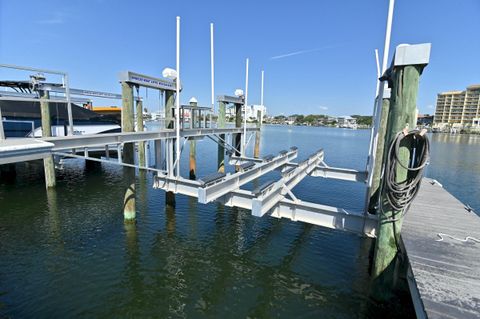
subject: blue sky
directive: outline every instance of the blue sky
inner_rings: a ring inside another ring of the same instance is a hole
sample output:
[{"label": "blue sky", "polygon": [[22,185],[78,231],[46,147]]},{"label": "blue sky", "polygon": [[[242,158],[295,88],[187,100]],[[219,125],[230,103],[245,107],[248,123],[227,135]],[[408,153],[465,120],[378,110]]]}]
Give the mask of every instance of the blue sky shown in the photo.
[{"label": "blue sky", "polygon": [[[332,115],[357,114],[371,114],[375,90],[376,72],[374,49],[379,48],[382,55],[388,0],[274,1],[111,1],[107,0],[87,1],[30,1],[0,0],[0,62],[69,71],[72,87],[120,92],[117,74],[126,69],[159,77],[164,67],[175,67],[175,16],[181,16],[181,72],[184,89],[181,102],[186,103],[191,96],[196,96],[202,106],[210,104],[209,23],[215,23],[216,93],[232,94],[236,88],[243,88],[245,80],[245,58],[250,57],[249,103],[260,103],[260,71],[265,69],[265,102],[270,114],[321,113]],[[393,24],[391,54],[396,44],[432,42],[431,60],[421,79],[418,106],[421,113],[432,113],[438,91],[462,89],[471,84],[480,83],[480,37],[480,1],[476,0],[396,0]],[[150,90],[147,105],[150,109],[157,109],[156,93]],[[12,73],[0,69],[0,79],[14,78]]]}]

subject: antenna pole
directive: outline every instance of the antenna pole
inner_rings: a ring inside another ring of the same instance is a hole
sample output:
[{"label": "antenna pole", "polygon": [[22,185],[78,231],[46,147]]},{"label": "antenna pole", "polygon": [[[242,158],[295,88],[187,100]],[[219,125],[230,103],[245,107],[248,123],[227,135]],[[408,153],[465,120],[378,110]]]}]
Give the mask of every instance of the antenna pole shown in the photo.
[{"label": "antenna pole", "polygon": [[264,70],[262,70],[261,73],[261,104],[263,107],[264,103]]},{"label": "antenna pole", "polygon": [[243,137],[244,141],[243,146],[243,156],[246,156],[246,143],[247,139],[246,132],[246,119],[248,103],[248,80],[249,64],[249,60],[247,57],[246,62],[246,72],[245,87],[245,91],[244,110],[244,128]]},{"label": "antenna pole", "polygon": [[176,129],[176,176],[179,177],[180,175],[180,84],[180,26],[180,18],[178,15],[176,18],[176,69],[177,73],[176,84],[176,112],[175,116],[176,124],[175,123]]},{"label": "antenna pole", "polygon": [[380,64],[379,59],[378,49],[375,49],[375,55],[377,71],[377,80],[376,96],[378,96],[379,91],[379,87],[380,81],[378,81],[378,80],[381,76]]},{"label": "antenna pole", "polygon": [[214,24],[210,22],[210,49],[211,55],[210,59],[211,65],[211,101],[212,113],[214,110],[214,105],[215,101],[214,92]]},{"label": "antenna pole", "polygon": [[264,70],[262,70],[261,73],[261,108],[262,106],[261,113],[261,118],[259,120],[261,124],[263,120],[264,108]]},{"label": "antenna pole", "polygon": [[[377,86],[379,87],[377,96],[376,97],[376,103],[374,109],[374,123],[372,133],[373,136],[371,146],[369,152],[368,164],[367,166],[368,176],[367,186],[369,190],[372,186],[373,178],[373,169],[375,165],[375,155],[377,150],[378,138],[378,133],[380,125],[383,100],[383,96],[385,85],[385,81],[380,81],[378,78]],[[382,74],[384,74],[386,70],[389,52],[393,14],[395,0],[390,0],[388,13],[383,56],[382,69]],[[366,208],[368,208],[368,198],[366,204]]]}]

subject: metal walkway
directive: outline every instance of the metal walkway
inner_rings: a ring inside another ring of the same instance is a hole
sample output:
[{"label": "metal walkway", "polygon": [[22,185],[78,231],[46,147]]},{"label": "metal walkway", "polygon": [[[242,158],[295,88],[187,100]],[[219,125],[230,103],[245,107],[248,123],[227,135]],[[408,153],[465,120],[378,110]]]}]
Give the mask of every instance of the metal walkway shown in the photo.
[{"label": "metal walkway", "polygon": [[[133,143],[143,141],[173,139],[177,136],[174,129],[165,129],[158,131],[101,134],[91,135],[81,135],[41,138],[11,138],[0,141],[0,165],[44,158],[48,155],[58,151],[68,151],[74,149],[82,151],[87,148],[109,147],[113,148],[121,146],[125,143]],[[200,128],[196,129],[185,129],[180,131],[181,138],[201,138],[210,135],[243,133],[243,128],[214,129],[208,128]],[[247,128],[247,132],[254,132],[257,128]]]},{"label": "metal walkway", "polygon": [[480,239],[480,217],[466,207],[439,184],[429,179],[424,179],[418,195],[405,217],[402,232],[402,240],[408,256],[410,266],[408,274],[409,285],[418,318],[480,318],[480,242],[475,241]]},{"label": "metal walkway", "polygon": [[0,141],[0,165],[5,164],[26,161],[42,159],[51,154],[54,144],[40,140],[32,138],[22,138],[18,139],[13,138]]}]

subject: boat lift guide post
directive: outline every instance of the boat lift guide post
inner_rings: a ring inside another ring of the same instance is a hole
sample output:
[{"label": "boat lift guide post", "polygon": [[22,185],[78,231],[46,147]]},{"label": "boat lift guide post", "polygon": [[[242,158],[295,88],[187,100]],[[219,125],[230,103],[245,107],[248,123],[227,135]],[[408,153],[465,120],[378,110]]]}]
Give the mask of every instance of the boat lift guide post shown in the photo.
[{"label": "boat lift guide post", "polygon": [[[0,64],[0,68],[5,68],[24,71],[31,71],[36,72],[40,74],[47,74],[58,75],[62,77],[62,86],[64,89],[65,96],[65,100],[67,104],[68,122],[69,122],[68,131],[69,135],[74,135],[73,122],[73,117],[72,112],[70,91],[69,82],[69,78],[68,73],[64,72],[44,69],[21,66],[6,64]],[[0,97],[0,100],[12,100],[12,98],[6,97]],[[53,102],[49,99],[46,99],[46,102]]]},{"label": "boat lift guide post", "polygon": [[[391,84],[391,95],[388,119],[382,123],[386,126],[378,132],[385,132],[382,158],[384,167],[388,151],[391,144],[399,132],[412,130],[416,127],[417,113],[417,99],[420,75],[429,62],[431,43],[413,45],[399,45],[396,49],[391,66],[384,75],[385,79]],[[381,291],[377,296],[381,298],[387,298],[388,292],[392,291],[395,280],[398,276],[395,264],[399,251],[399,240],[404,213],[392,209],[385,198],[386,190],[382,188],[382,193],[377,197],[376,214],[379,218],[378,234],[375,244],[375,253],[373,263],[373,277]],[[400,183],[406,180],[408,172],[405,167],[409,167],[412,154],[412,145],[401,144],[398,157],[399,163],[396,170],[396,182]]]},{"label": "boat lift guide post", "polygon": [[[147,88],[156,89],[165,92],[165,129],[174,129],[173,113],[174,95],[176,88],[175,80],[167,79],[162,79],[130,71],[120,72],[119,79],[122,86],[122,99],[123,103],[122,112],[122,131],[127,132],[123,126],[124,120],[127,127],[132,121],[132,128],[127,130],[133,132],[133,88],[142,86]],[[165,151],[163,152],[158,148],[162,148],[162,143],[158,141],[155,142],[155,161],[158,170],[162,161],[162,154],[165,154],[166,170],[173,174],[174,170],[173,168],[175,160],[174,147],[174,140],[165,140]],[[170,192],[166,194],[166,203],[171,206],[175,206],[175,198],[173,193]],[[123,145],[125,150],[133,157],[133,144]],[[134,183],[128,187],[127,192],[134,191]],[[137,121],[142,121],[141,127],[143,125],[143,119],[139,119],[142,113],[137,113]],[[145,161],[140,158],[139,163],[140,166],[145,165]],[[142,141],[139,141],[139,149],[143,148]],[[133,215],[127,212],[125,216]],[[148,157],[148,153],[145,157],[144,158]],[[129,197],[134,199],[134,196]],[[130,102],[130,95],[132,98]],[[132,149],[129,149],[130,145]]]}]

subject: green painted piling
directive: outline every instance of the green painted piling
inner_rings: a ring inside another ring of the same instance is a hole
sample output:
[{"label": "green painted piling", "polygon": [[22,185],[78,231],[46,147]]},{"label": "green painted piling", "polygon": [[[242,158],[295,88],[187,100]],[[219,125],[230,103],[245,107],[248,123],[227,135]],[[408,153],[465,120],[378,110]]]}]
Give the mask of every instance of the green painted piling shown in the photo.
[{"label": "green painted piling", "polygon": [[[196,179],[196,141],[192,138],[190,142],[189,159],[189,165],[190,163],[189,172],[189,177],[192,181]],[[192,105],[191,114],[193,114],[194,109],[197,105],[197,102],[190,102],[191,107]],[[193,122],[193,118],[191,118],[192,123]]]},{"label": "green painted piling", "polygon": [[[140,132],[144,131],[143,116],[143,102],[138,96],[136,103],[136,113],[137,131]],[[139,164],[140,166],[144,166],[146,165],[145,152],[145,143],[144,141],[140,141],[139,143],[138,141],[138,156]]]},{"label": "green painted piling", "polygon": [[[126,82],[121,82],[122,90],[122,132],[134,132],[134,107],[133,86]],[[134,221],[136,216],[135,189],[135,169],[126,167],[124,169],[124,174],[128,187],[125,194],[124,199],[123,212],[125,221]],[[134,147],[133,143],[125,143],[123,147],[123,163],[134,164]]]},{"label": "green painted piling", "polygon": [[[40,105],[41,113],[42,133],[42,137],[52,137],[51,128],[51,119],[49,107],[49,102],[47,101],[50,97],[49,92],[47,91],[40,91]],[[43,159],[44,163],[45,182],[47,189],[56,186],[56,182],[54,162],[52,154]]]},{"label": "green painted piling", "polygon": [[[255,139],[254,154],[254,158],[259,158],[260,154],[260,145],[261,133],[262,132],[258,131],[255,134]],[[262,118],[262,113],[259,109],[257,112],[257,119],[256,126],[259,131],[261,128]]]},{"label": "green painted piling", "polygon": [[[383,210],[377,211],[380,217],[377,238],[376,239],[372,274],[376,284],[377,293],[375,294],[378,299],[388,299],[395,285],[399,267],[398,258],[398,249],[400,237],[400,233],[403,220],[399,218],[400,212],[394,210],[389,206],[385,196],[385,190],[383,190],[382,195]],[[391,77],[392,86],[389,112],[385,139],[383,160],[385,161],[387,152],[389,147],[397,133],[407,128],[409,130],[414,129],[416,124],[417,109],[416,100],[417,100],[419,79],[425,65],[408,65],[402,66],[394,67]],[[399,162],[406,166],[409,164],[411,145],[401,143],[398,158]],[[396,182],[402,182],[406,180],[408,171],[399,165],[396,167]]]},{"label": "green painted piling", "polygon": [[[220,134],[220,138],[224,141],[220,141],[220,142],[218,146],[217,161],[218,165],[217,163],[218,172],[223,173],[225,172],[224,162],[225,158],[225,145],[224,147],[225,134]],[[218,115],[217,124],[217,128],[221,129],[225,128],[225,123],[226,103],[224,102],[219,102]]]},{"label": "green painted piling", "polygon": [[380,194],[380,186],[382,171],[384,151],[385,138],[390,107],[390,98],[384,98],[382,102],[382,107],[381,118],[378,133],[377,144],[377,148],[375,156],[376,160],[374,164],[373,173],[372,185],[369,191],[369,204],[368,211],[373,214],[376,214],[377,207],[378,201]]}]

